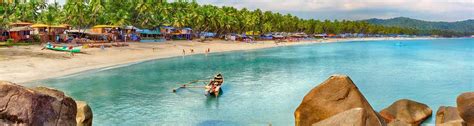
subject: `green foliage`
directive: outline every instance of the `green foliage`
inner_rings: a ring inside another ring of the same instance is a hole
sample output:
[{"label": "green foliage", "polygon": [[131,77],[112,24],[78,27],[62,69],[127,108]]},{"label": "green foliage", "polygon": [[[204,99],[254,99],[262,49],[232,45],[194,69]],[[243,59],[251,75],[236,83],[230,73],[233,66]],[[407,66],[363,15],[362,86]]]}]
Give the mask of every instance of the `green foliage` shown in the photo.
[{"label": "green foliage", "polygon": [[7,39],[6,44],[12,44],[14,40],[12,39]]},{"label": "green foliage", "polygon": [[447,35],[470,35],[474,33],[474,20],[469,20],[454,22],[435,22],[425,21],[414,19],[403,17],[397,17],[399,18],[385,19],[372,19],[364,20],[372,24],[377,25],[381,25],[391,27],[413,28],[419,29],[421,34],[422,33],[427,34]]},{"label": "green foliage", "polygon": [[276,32],[304,32],[309,34],[324,33],[331,33],[335,34],[344,33],[388,34],[430,34],[459,35],[454,32],[443,32],[443,30],[433,30],[415,29],[416,27],[403,28],[394,26],[385,26],[373,24],[363,21],[334,20],[334,21],[325,20],[323,21],[311,19],[308,20],[299,18],[290,14],[285,14],[275,13],[258,9],[254,10],[249,10],[245,8],[239,9],[225,6],[221,7],[210,5],[199,5],[193,0],[179,0],[175,2],[168,2],[165,0],[154,1],[146,0],[90,0],[86,1],[82,0],[67,0],[65,5],[61,6],[56,3],[52,4],[48,4],[40,1],[33,1],[25,3],[16,2],[12,3],[0,3],[0,11],[3,20],[0,20],[0,27],[5,27],[8,22],[24,21],[29,22],[51,24],[69,24],[76,28],[81,29],[88,28],[95,25],[103,24],[124,26],[131,25],[141,28],[153,28],[163,25],[178,27],[191,27],[194,31],[201,32],[214,32],[218,34],[235,33],[244,33],[248,31],[257,31],[261,33]]}]

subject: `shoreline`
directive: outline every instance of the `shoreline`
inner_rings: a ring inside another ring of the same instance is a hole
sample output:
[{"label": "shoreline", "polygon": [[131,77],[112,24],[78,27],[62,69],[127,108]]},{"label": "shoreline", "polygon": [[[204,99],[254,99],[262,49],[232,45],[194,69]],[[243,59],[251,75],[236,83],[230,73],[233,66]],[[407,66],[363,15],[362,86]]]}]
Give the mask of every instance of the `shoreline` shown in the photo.
[{"label": "shoreline", "polygon": [[[279,47],[325,43],[343,42],[364,41],[395,40],[414,40],[437,39],[428,37],[412,38],[344,38],[312,40],[305,40],[298,42],[284,42],[276,44],[272,41],[257,41],[253,43],[235,42],[220,40],[216,40],[203,42],[189,41],[171,41],[160,43],[130,43],[129,47],[108,48],[104,50],[96,48],[84,49],[85,53],[70,57],[64,56],[68,53],[48,50],[40,50],[41,47],[37,45],[13,48],[16,51],[30,51],[39,55],[53,56],[53,58],[49,58],[30,56],[13,56],[12,60],[8,59],[2,61],[2,55],[0,55],[0,80],[10,81],[16,83],[31,83],[36,81],[59,77],[75,75],[80,73],[99,69],[118,68],[148,61],[183,56],[182,49],[186,50],[186,56],[201,54],[205,54],[204,50],[210,47],[212,53],[251,50]],[[189,49],[195,49],[194,53],[188,55]],[[54,56],[62,57],[64,58],[54,58]],[[11,50],[10,48],[5,50]]]}]

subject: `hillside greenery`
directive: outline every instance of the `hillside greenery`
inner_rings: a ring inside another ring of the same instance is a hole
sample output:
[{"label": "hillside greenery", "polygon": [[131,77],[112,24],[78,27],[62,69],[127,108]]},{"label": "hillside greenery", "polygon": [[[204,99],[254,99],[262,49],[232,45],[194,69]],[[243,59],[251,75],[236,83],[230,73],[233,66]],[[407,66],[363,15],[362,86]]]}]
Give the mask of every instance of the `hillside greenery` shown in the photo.
[{"label": "hillside greenery", "polygon": [[468,35],[474,33],[474,20],[468,20],[452,22],[438,22],[426,21],[414,19],[403,17],[396,17],[398,18],[384,19],[380,19],[372,18],[374,19],[362,20],[372,24],[377,25],[381,25],[391,27],[413,28],[426,32],[426,31],[430,31],[434,33],[441,32],[464,34]]}]

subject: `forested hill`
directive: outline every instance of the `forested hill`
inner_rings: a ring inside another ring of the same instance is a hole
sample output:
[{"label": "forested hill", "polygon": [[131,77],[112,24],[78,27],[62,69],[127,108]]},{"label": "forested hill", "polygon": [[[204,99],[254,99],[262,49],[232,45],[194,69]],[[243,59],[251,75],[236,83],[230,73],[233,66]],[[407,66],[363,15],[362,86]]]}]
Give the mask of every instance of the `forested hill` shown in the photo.
[{"label": "forested hill", "polygon": [[415,19],[408,18],[404,17],[396,17],[398,18],[384,19],[377,19],[375,18],[364,20],[371,24],[400,27],[411,28],[415,28],[421,30],[445,30],[457,32],[470,33],[474,33],[474,21],[473,19],[461,21],[453,22],[438,22],[426,21]]}]

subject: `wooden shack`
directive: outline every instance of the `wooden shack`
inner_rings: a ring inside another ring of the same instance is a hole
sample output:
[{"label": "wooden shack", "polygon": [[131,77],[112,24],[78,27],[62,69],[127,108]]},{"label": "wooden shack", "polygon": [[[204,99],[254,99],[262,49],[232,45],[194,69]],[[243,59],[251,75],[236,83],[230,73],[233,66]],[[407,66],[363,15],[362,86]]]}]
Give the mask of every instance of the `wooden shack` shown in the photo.
[{"label": "wooden shack", "polygon": [[28,26],[24,26],[22,27],[14,27],[9,30],[9,34],[10,38],[12,38],[14,42],[25,41],[32,41],[33,37],[32,39],[31,33],[33,30],[34,29]]}]

